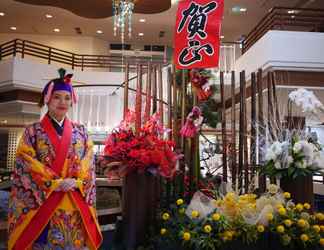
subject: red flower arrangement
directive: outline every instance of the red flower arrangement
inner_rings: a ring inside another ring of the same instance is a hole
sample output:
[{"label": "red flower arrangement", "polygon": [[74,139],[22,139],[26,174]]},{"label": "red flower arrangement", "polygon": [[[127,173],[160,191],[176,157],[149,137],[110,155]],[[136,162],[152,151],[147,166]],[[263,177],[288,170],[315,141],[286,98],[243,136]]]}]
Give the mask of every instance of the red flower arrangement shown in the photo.
[{"label": "red flower arrangement", "polygon": [[127,116],[121,123],[108,137],[105,144],[104,154],[105,160],[109,163],[108,175],[112,172],[122,177],[133,171],[137,171],[142,173],[147,171],[154,175],[159,175],[168,178],[172,178],[176,171],[176,166],[179,156],[173,150],[175,145],[173,141],[163,139],[163,134],[167,131],[160,123],[158,115],[153,115],[148,121],[137,133],[134,128],[135,116],[133,112],[128,112]]}]

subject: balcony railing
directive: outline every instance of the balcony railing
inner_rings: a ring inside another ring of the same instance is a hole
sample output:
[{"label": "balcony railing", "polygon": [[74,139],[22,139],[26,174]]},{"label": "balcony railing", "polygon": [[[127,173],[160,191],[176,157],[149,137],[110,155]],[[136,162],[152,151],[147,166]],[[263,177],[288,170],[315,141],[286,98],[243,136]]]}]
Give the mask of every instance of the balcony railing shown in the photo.
[{"label": "balcony railing", "polygon": [[324,32],[324,9],[311,9],[293,8],[275,7],[267,14],[247,36],[243,43],[242,53],[244,53],[254,44],[266,33],[270,30],[302,31],[313,32]]},{"label": "balcony railing", "polygon": [[0,45],[0,60],[1,60],[7,57],[14,57],[20,54],[22,59],[27,55],[43,60],[50,64],[54,62],[71,66],[72,69],[79,68],[83,70],[86,68],[104,68],[110,70],[115,68],[117,69],[124,66],[126,62],[130,65],[141,64],[145,64],[149,61],[153,63],[163,64],[166,63],[165,60],[156,58],[151,58],[139,56],[131,56],[123,57],[119,56],[99,55],[94,55],[78,54],[63,50],[51,47],[38,43],[30,41],[17,39],[4,43]]}]

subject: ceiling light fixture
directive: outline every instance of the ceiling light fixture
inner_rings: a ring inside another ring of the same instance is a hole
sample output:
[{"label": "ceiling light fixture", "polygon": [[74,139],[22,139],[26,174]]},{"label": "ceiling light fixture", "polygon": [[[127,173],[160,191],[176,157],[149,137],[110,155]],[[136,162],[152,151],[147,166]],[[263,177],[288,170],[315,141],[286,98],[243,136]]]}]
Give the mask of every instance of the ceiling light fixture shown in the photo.
[{"label": "ceiling light fixture", "polygon": [[125,29],[127,22],[128,24],[128,35],[130,39],[131,37],[131,33],[132,29],[131,25],[132,23],[132,19],[133,11],[135,3],[135,0],[112,0],[113,11],[114,27],[114,36],[117,36],[117,32],[119,28],[120,30],[122,43],[124,43],[125,35]]},{"label": "ceiling light fixture", "polygon": [[235,7],[231,7],[233,8],[231,9],[233,13],[235,13],[246,12],[247,10],[247,8],[240,6],[233,6]]},{"label": "ceiling light fixture", "polygon": [[144,36],[144,33],[138,33],[139,36]]},{"label": "ceiling light fixture", "polygon": [[11,27],[10,28],[10,29],[15,31],[16,30],[18,29],[14,26],[13,26]]},{"label": "ceiling light fixture", "polygon": [[49,18],[53,18],[54,17],[50,14],[46,14],[45,17],[51,19]]},{"label": "ceiling light fixture", "polygon": [[295,10],[288,10],[288,12],[287,10],[288,14],[294,14],[295,12]]},{"label": "ceiling light fixture", "polygon": [[96,33],[99,34],[103,34],[103,31],[101,30],[97,30]]},{"label": "ceiling light fixture", "polygon": [[140,21],[139,22],[143,23],[146,22],[146,19],[142,18],[138,20]]},{"label": "ceiling light fixture", "polygon": [[60,32],[60,29],[56,28],[52,31],[56,32]]},{"label": "ceiling light fixture", "polygon": [[5,13],[4,12],[0,12],[0,16],[5,16]]}]

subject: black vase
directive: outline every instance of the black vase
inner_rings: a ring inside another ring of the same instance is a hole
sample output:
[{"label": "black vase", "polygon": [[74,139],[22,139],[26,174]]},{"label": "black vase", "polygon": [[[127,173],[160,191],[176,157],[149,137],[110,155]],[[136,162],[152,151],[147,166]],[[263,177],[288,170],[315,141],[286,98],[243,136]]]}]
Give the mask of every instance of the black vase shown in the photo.
[{"label": "black vase", "polygon": [[280,179],[280,186],[283,191],[291,193],[293,201],[296,203],[303,203],[308,202],[313,208],[314,202],[313,181],[313,177],[314,176],[310,175],[308,176],[299,176],[294,179],[286,177]]},{"label": "black vase", "polygon": [[131,172],[124,178],[123,193],[123,234],[124,248],[128,250],[132,250],[143,244],[150,227],[154,225],[154,221],[157,204],[158,191],[157,178],[148,173],[143,173]]}]

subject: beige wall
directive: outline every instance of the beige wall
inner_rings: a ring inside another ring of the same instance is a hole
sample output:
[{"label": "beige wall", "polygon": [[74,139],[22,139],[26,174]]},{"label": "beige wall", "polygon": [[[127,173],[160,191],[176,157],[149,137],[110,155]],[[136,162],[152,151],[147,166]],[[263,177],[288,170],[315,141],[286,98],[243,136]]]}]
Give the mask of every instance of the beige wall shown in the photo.
[{"label": "beige wall", "polygon": [[109,50],[108,47],[108,42],[97,38],[85,36],[66,36],[42,35],[22,34],[14,33],[16,34],[4,33],[0,33],[0,44],[17,38],[31,41],[46,45],[52,47],[59,49],[65,50],[70,52],[79,54],[102,55],[107,55]]}]

